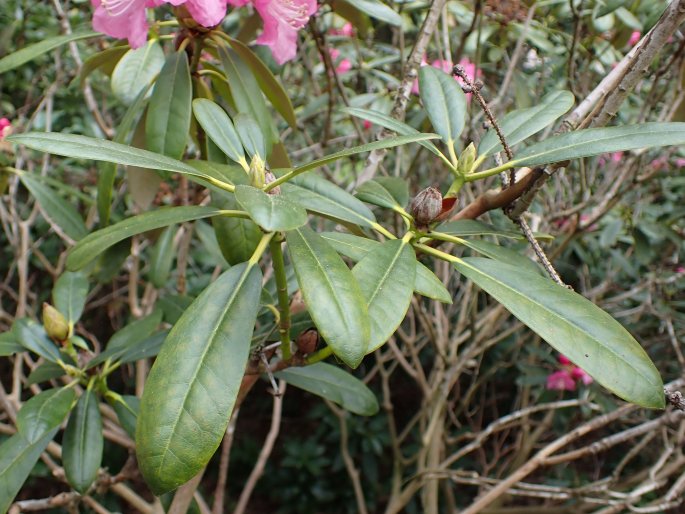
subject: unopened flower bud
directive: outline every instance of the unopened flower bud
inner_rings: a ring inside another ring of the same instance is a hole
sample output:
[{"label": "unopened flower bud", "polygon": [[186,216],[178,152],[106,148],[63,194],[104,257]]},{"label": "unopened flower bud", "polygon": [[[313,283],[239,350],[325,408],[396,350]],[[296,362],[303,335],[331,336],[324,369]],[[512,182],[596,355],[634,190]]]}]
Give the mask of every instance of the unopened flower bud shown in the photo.
[{"label": "unopened flower bud", "polygon": [[255,154],[252,159],[250,165],[248,173],[250,178],[250,182],[252,186],[260,189],[264,186],[266,179],[265,175],[266,171],[265,164],[261,157],[259,155]]},{"label": "unopened flower bud", "polygon": [[414,219],[417,226],[424,227],[434,220],[440,213],[442,209],[442,195],[438,189],[434,187],[428,187],[420,192],[412,201],[410,205],[410,213]]},{"label": "unopened flower bud", "polygon": [[[267,168],[266,172],[265,173],[265,184],[269,184],[275,181],[276,179],[275,175]],[[268,191],[269,196],[270,195],[280,195],[281,193],[281,189],[279,185]]]},{"label": "unopened flower bud", "polygon": [[318,331],[312,328],[303,332],[297,337],[296,344],[299,352],[305,355],[313,353],[317,347],[319,336]]},{"label": "unopened flower bud", "polygon": [[476,149],[472,141],[464,150],[459,158],[458,165],[457,169],[460,174],[466,174],[470,172],[476,157]]},{"label": "unopened flower bud", "polygon": [[70,329],[69,324],[65,317],[55,308],[46,302],[43,305],[43,325],[49,337],[60,342],[65,341],[69,336]]}]

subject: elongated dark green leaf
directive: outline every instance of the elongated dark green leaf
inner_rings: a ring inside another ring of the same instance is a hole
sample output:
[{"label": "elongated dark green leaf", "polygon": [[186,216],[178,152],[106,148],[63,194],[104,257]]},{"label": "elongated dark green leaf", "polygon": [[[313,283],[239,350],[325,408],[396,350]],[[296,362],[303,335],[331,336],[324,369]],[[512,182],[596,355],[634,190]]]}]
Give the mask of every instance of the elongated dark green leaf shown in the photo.
[{"label": "elongated dark green leaf", "polygon": [[64,387],[46,390],[33,397],[24,404],[18,414],[16,423],[18,430],[30,444],[38,441],[47,433],[60,426],[62,422],[71,409],[76,395],[72,387]]},{"label": "elongated dark green leaf", "polygon": [[191,117],[192,85],[187,55],[184,51],[172,53],[168,56],[156,82],[151,97],[147,113],[145,131],[147,149],[177,159],[182,157],[186,144],[190,127]]},{"label": "elongated dark green leaf", "polygon": [[104,50],[90,56],[84,61],[78,76],[73,81],[79,80],[80,87],[84,86],[89,75],[94,71],[102,67],[108,67],[112,71],[116,63],[128,50],[128,46],[115,46]]},{"label": "elongated dark green leaf", "polygon": [[[246,261],[251,257],[263,234],[260,228],[250,219],[220,216],[212,218],[212,223],[219,246],[224,257],[231,266]],[[225,209],[238,209],[239,205],[234,195],[223,192],[212,192],[212,204]]]},{"label": "elongated dark green leaf", "polygon": [[[509,146],[513,146],[540,131],[565,113],[573,106],[574,100],[573,93],[566,91],[556,91],[547,95],[534,107],[514,111],[507,114],[500,122],[500,128]],[[491,129],[485,134],[478,147],[479,158],[498,152],[502,151],[502,146],[495,130]]]},{"label": "elongated dark green leaf", "polygon": [[206,99],[195,99],[192,104],[194,113],[196,118],[209,138],[213,141],[226,156],[237,163],[246,163],[242,143],[228,115],[218,104]]},{"label": "elongated dark green leaf", "polygon": [[229,421],[248,358],[251,338],[258,308],[261,289],[261,274],[259,266],[246,263],[231,268],[210,285],[191,305],[171,330],[149,374],[142,399],[136,432],[137,454],[141,471],[152,491],[158,494],[174,489],[196,475],[207,463],[220,443]]},{"label": "elongated dark green leaf", "polygon": [[98,398],[91,390],[86,390],[79,399],[75,408],[71,414],[64,433],[62,448],[62,459],[67,480],[71,486],[79,492],[84,493],[94,481],[102,461],[103,445],[102,422],[98,404]]},{"label": "elongated dark green leaf", "polygon": [[12,355],[12,354],[24,351],[25,349],[18,341],[16,336],[10,331],[8,332],[0,333],[0,357]]},{"label": "elongated dark green leaf", "polygon": [[[218,52],[230,88],[233,101],[238,112],[250,115],[257,123],[265,140],[267,153],[269,153],[271,146],[276,139],[274,123],[266,105],[265,100],[258,83],[250,69],[236,52],[227,46],[219,45]],[[266,158],[266,154],[261,157]]]},{"label": "elongated dark green leaf", "polygon": [[370,340],[367,353],[374,351],[386,342],[393,334],[404,318],[409,307],[413,293],[416,268],[416,260],[414,252],[408,243],[400,240],[392,240],[384,243],[370,252],[353,268],[352,273],[359,283],[366,302],[371,323]]},{"label": "elongated dark green leaf", "polygon": [[586,129],[550,137],[521,151],[510,164],[517,166],[532,166],[597,155],[605,153],[645,148],[685,144],[685,122],[661,123],[655,122],[636,125]]},{"label": "elongated dark green leaf", "polygon": [[116,224],[97,231],[90,234],[73,247],[67,259],[67,267],[72,270],[77,270],[85,266],[107,249],[126,238],[136,234],[170,225],[218,215],[222,210],[206,206],[184,206],[182,207],[174,207],[162,208],[126,219]]},{"label": "elongated dark green leaf", "polygon": [[[381,126],[395,132],[400,135],[410,135],[421,134],[418,130],[403,122],[397,120],[383,113],[369,109],[365,109],[354,107],[343,107],[341,111],[351,115]],[[417,143],[448,162],[449,162],[439,149],[430,141],[422,141]]]},{"label": "elongated dark green leaf", "polygon": [[112,74],[111,85],[114,95],[127,105],[131,104],[141,91],[153,82],[163,67],[165,59],[163,51],[157,40],[149,40],[147,44],[139,48],[129,50],[118,62]]},{"label": "elongated dark green leaf", "polygon": [[[112,198],[112,193],[116,176],[117,164],[113,162],[102,162],[99,166],[100,172],[98,176],[97,189],[97,208],[101,226],[105,226],[109,224]],[[113,141],[116,143],[124,143],[129,134],[141,113],[145,111],[146,98],[151,84],[149,84],[137,96],[127,110],[118,127],[116,135]]]},{"label": "elongated dark green leaf", "polygon": [[136,361],[145,358],[149,358],[158,355],[159,352],[168,334],[168,331],[161,331],[145,339],[135,346],[128,346],[118,360],[121,364]]},{"label": "elongated dark green leaf", "polygon": [[165,285],[169,277],[175,254],[174,243],[174,238],[177,232],[177,225],[171,225],[165,229],[159,237],[153,248],[150,263],[150,279],[154,286],[160,288]]},{"label": "elongated dark green leaf", "polygon": [[[351,234],[336,232],[324,232],[321,235],[336,251],[355,261],[360,261],[370,252],[378,248],[381,243],[377,241]],[[451,295],[437,276],[429,269],[417,260],[416,267],[414,289],[418,294],[437,300],[443,303],[452,303]]]},{"label": "elongated dark green leaf", "polygon": [[37,201],[40,207],[42,214],[59,228],[72,240],[77,241],[85,236],[88,232],[82,219],[77,210],[69,203],[48,186],[37,180],[28,173],[22,173],[20,176],[21,181],[31,193]]},{"label": "elongated dark green leaf", "polygon": [[54,305],[67,319],[69,323],[75,323],[80,317],[84,309],[89,287],[88,280],[85,274],[76,272],[65,271],[56,282],[52,292],[52,296]]},{"label": "elongated dark green leaf", "polygon": [[55,436],[57,429],[53,429],[37,441],[31,444],[19,432],[0,444],[0,512],[7,512],[42,453]]},{"label": "elongated dark green leaf", "polygon": [[583,369],[599,383],[624,400],[646,407],[664,408],[663,383],[658,371],[638,342],[615,320],[608,314],[583,297],[549,280],[506,263],[483,258],[467,258],[454,265],[460,272],[486,291],[557,350]]},{"label": "elongated dark green leaf", "polygon": [[466,106],[466,98],[460,86],[453,77],[438,69],[431,66],[424,66],[419,71],[419,80],[420,96],[428,115],[435,130],[447,145],[456,147],[465,122]]},{"label": "elongated dark green leaf", "polygon": [[356,197],[361,200],[381,207],[391,208],[396,207],[401,207],[393,196],[388,190],[375,180],[370,180],[357,187]]},{"label": "elongated dark green leaf", "polygon": [[459,220],[444,223],[438,226],[436,230],[451,235],[460,237],[477,236],[496,236],[515,239],[523,239],[523,236],[518,232],[511,230],[502,230],[498,229],[492,225],[476,220]]},{"label": "elongated dark green leaf", "polygon": [[62,156],[110,162],[131,166],[175,172],[193,177],[208,178],[205,174],[182,162],[156,153],[109,141],[77,135],[54,133],[39,133],[35,132],[11,136],[6,139],[26,146],[33,149]]},{"label": "elongated dark green leaf", "polygon": [[12,330],[18,341],[21,344],[27,349],[33,352],[49,361],[55,362],[60,359],[59,350],[47,335],[42,325],[28,318],[22,318],[15,321]]},{"label": "elongated dark green leaf", "polygon": [[246,113],[239,113],[235,118],[235,127],[243,146],[251,158],[258,154],[265,161],[267,152],[267,142],[259,125],[251,115]]},{"label": "elongated dark green leaf", "polygon": [[533,261],[527,257],[509,248],[485,241],[472,239],[465,239],[462,244],[487,257],[500,261],[506,262],[520,269],[529,271],[537,274],[541,274],[541,268]]},{"label": "elongated dark green leaf", "polygon": [[366,353],[369,344],[370,330],[370,323],[365,300],[358,282],[334,249],[327,244],[324,239],[306,226],[286,234],[287,244],[298,281],[310,314],[322,336],[340,359],[351,367],[357,367]]},{"label": "elongated dark green leaf", "polygon": [[298,204],[278,195],[268,195],[261,190],[247,185],[236,186],[235,195],[237,201],[249,214],[252,219],[267,232],[278,231],[287,231],[303,226],[307,221],[307,211]]},{"label": "elongated dark green leaf", "polygon": [[27,378],[27,386],[37,384],[63,376],[66,374],[65,370],[59,365],[53,362],[46,362],[33,369]]},{"label": "elongated dark green leaf", "polygon": [[344,370],[329,364],[321,362],[305,367],[290,367],[274,375],[285,380],[292,385],[332,401],[347,410],[358,415],[369,416],[375,415],[379,409],[378,403],[374,394],[363,382]]},{"label": "elongated dark green leaf", "polygon": [[364,203],[331,182],[321,177],[314,175],[304,175],[293,179],[281,186],[283,196],[304,207],[309,211],[339,220],[349,222],[357,225],[371,227],[376,221],[374,214]]},{"label": "elongated dark green leaf", "polygon": [[136,424],[140,406],[140,400],[138,397],[129,395],[124,395],[119,397],[116,401],[112,402],[112,406],[116,413],[120,424],[131,438],[135,439]]},{"label": "elongated dark green leaf", "polygon": [[71,34],[58,36],[46,39],[12,53],[0,59],[0,74],[16,68],[27,62],[28,62],[45,53],[69,42],[100,36],[101,34],[97,32],[87,31],[89,32],[76,32]]},{"label": "elongated dark green leaf", "polygon": [[409,201],[409,193],[408,182],[404,178],[398,177],[377,177],[372,179],[379,184],[389,192],[398,204],[402,207],[406,206]]},{"label": "elongated dark green leaf", "polygon": [[402,17],[396,12],[388,6],[379,0],[344,0],[359,10],[372,17],[398,27],[402,25]]},{"label": "elongated dark green leaf", "polygon": [[296,129],[297,122],[292,104],[289,96],[281,84],[258,56],[254,54],[250,48],[242,42],[236,39],[230,38],[229,43],[233,49],[251,69],[261,89],[274,107],[283,117],[287,122],[291,128]]}]

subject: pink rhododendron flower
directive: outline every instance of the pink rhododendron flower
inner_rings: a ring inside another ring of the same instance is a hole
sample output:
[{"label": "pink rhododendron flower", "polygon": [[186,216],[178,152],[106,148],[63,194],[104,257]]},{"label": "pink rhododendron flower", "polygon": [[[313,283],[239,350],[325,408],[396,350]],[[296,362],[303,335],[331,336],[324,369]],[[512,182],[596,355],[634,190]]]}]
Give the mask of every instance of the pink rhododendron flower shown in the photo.
[{"label": "pink rhododendron flower", "polygon": [[371,129],[372,125],[372,123],[368,120],[364,119],[366,120],[363,120],[363,126],[364,130],[368,130]]},{"label": "pink rhododendron flower", "polygon": [[335,36],[339,36],[352,37],[354,34],[354,29],[351,23],[347,21],[341,29],[333,28],[328,31],[329,34]]},{"label": "pink rhododendron flower", "polygon": [[264,26],[264,31],[256,40],[257,44],[269,46],[277,63],[281,64],[295,57],[297,46],[297,32],[305,26],[312,14],[316,12],[318,6],[316,0],[228,0],[231,5],[242,6],[251,1],[255,8],[262,18]]},{"label": "pink rhododendron flower", "polygon": [[685,158],[677,158],[675,161],[675,165],[680,168],[681,168],[685,167]]},{"label": "pink rhododendron flower", "polygon": [[570,365],[571,363],[570,359],[564,355],[560,353],[557,359],[560,364],[566,366],[566,365]]},{"label": "pink rhododendron flower", "polygon": [[675,269],[676,273],[681,274],[685,273],[685,267],[681,266],[679,266]]},{"label": "pink rhododendron flower", "polygon": [[628,41],[628,45],[632,47],[633,46],[634,46],[640,41],[641,37],[641,32],[639,31],[633,31]]},{"label": "pink rhododendron flower", "polygon": [[1,141],[6,137],[12,134],[13,130],[11,123],[9,119],[2,117],[4,118],[0,118],[0,141]]},{"label": "pink rhododendron flower", "polygon": [[587,374],[582,368],[575,366],[571,369],[571,376],[575,381],[580,380],[586,385],[590,385],[593,381],[592,377]]},{"label": "pink rhododendron flower", "polygon": [[[336,65],[335,70],[337,74],[343,74],[351,70],[352,66],[351,62],[348,58],[340,59]],[[331,59],[334,63],[339,59],[340,55],[340,51],[336,49],[330,49],[329,52]]]},{"label": "pink rhododendron flower", "polygon": [[561,370],[550,374],[547,378],[546,384],[546,388],[550,390],[566,390],[571,391],[575,390],[576,384],[570,373],[566,370]]},{"label": "pink rhododendron flower", "polygon": [[93,28],[110,36],[127,39],[132,48],[138,48],[145,44],[149,27],[146,18],[146,8],[154,7],[167,3],[177,6],[183,4],[196,22],[206,27],[210,27],[220,24],[226,13],[226,0],[91,0],[91,4],[96,8],[93,18]]}]

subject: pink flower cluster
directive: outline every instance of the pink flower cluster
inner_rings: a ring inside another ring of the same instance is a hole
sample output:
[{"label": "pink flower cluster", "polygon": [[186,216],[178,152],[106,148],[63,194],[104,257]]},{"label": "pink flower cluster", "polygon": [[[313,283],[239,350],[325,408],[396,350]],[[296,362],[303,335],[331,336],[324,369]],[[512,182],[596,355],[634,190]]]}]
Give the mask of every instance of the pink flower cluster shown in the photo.
[{"label": "pink flower cluster", "polygon": [[1,141],[6,137],[12,134],[13,130],[11,123],[9,119],[2,117],[4,118],[0,118],[0,141]]},{"label": "pink flower cluster", "polygon": [[[476,66],[467,57],[461,59],[459,63],[465,70],[469,78],[473,81],[476,77]],[[453,66],[452,62],[448,60],[444,60],[436,59],[430,65],[435,68],[440,69],[446,73],[451,74]],[[419,95],[419,83],[417,78],[412,86],[411,93]],[[459,77],[455,77],[455,80],[461,84],[463,84],[463,80]],[[422,67],[428,64],[424,57],[421,64]],[[466,96],[469,101],[471,97],[471,93],[467,93]],[[480,76],[480,70],[478,70],[478,76]]]},{"label": "pink flower cluster", "polygon": [[269,46],[276,61],[280,64],[292,59],[296,55],[297,32],[308,22],[309,18],[318,8],[316,0],[91,0],[95,12],[93,18],[93,28],[115,38],[127,38],[132,48],[141,47],[147,39],[148,27],[146,9],[157,7],[165,3],[171,4],[175,6],[184,5],[195,21],[206,27],[219,25],[225,16],[228,4],[239,7],[251,2],[262,18],[264,26],[263,32],[257,39],[257,43]]},{"label": "pink flower cluster", "polygon": [[558,361],[562,368],[548,376],[546,382],[546,388],[550,390],[574,391],[576,388],[577,381],[581,381],[586,385],[592,384],[593,380],[583,369],[573,364],[568,358],[563,355],[559,355]]}]

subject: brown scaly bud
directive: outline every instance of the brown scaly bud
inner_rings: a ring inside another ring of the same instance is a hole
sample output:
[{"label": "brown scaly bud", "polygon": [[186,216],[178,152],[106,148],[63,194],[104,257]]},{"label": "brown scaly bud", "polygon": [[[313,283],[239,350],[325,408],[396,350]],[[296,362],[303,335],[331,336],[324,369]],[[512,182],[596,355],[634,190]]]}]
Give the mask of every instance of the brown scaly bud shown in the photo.
[{"label": "brown scaly bud", "polygon": [[70,331],[69,323],[63,315],[55,308],[46,302],[43,305],[43,325],[48,336],[55,340],[62,342],[68,339]]},{"label": "brown scaly bud", "polygon": [[415,220],[417,227],[424,228],[436,218],[442,212],[442,195],[438,189],[434,187],[428,187],[420,192],[410,203],[409,212]]},{"label": "brown scaly bud", "polygon": [[318,332],[315,328],[311,328],[306,330],[299,335],[296,340],[296,343],[299,353],[305,355],[313,353],[316,349],[318,344],[319,336]]},{"label": "brown scaly bud", "polygon": [[[265,184],[269,184],[275,181],[277,179],[276,178],[272,171],[267,167],[266,166],[265,179]],[[272,195],[280,195],[281,193],[281,189],[279,185],[268,191],[267,194]]]}]

